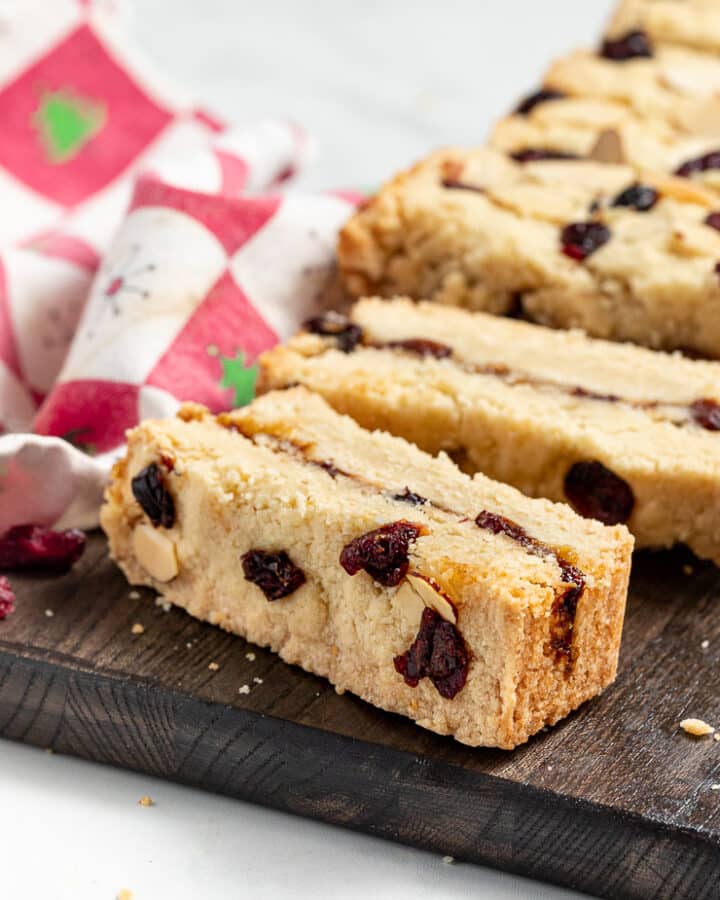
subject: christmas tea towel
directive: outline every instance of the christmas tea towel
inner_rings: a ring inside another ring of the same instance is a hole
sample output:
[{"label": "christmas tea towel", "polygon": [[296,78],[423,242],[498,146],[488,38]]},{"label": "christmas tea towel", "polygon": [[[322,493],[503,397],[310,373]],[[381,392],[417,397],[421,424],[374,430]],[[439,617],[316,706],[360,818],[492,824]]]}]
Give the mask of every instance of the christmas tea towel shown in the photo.
[{"label": "christmas tea towel", "polygon": [[334,239],[356,198],[340,195],[301,195],[280,189],[305,161],[308,142],[300,129],[285,121],[267,121],[242,129],[229,129],[154,75],[127,49],[120,7],[110,0],[56,0],[51,6],[32,0],[2,22],[0,49],[0,194],[5,212],[0,227],[0,530],[21,522],[93,527],[111,461],[121,452],[125,430],[145,417],[171,415],[182,400],[195,400],[217,410],[246,402],[253,396],[257,355],[291,332],[316,309],[332,275]]}]

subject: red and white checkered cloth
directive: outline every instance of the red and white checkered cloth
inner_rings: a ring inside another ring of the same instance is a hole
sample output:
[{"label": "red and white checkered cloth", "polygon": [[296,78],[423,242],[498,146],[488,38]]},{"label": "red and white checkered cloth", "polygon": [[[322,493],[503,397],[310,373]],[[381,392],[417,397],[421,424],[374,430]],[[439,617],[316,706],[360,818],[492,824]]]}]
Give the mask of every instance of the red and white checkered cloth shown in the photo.
[{"label": "red and white checkered cloth", "polygon": [[230,130],[165,84],[127,49],[117,2],[106,0],[24,0],[21,11],[0,16],[0,263],[0,531],[21,522],[87,527],[94,525],[109,466],[122,448],[125,430],[147,416],[172,415],[181,400],[195,400],[217,410],[246,402],[253,396],[256,355],[291,333],[316,308],[333,269],[334,238],[358,198],[344,194],[302,195],[285,190],[285,183],[305,161],[308,142],[300,129],[285,121],[266,121],[242,130]]}]

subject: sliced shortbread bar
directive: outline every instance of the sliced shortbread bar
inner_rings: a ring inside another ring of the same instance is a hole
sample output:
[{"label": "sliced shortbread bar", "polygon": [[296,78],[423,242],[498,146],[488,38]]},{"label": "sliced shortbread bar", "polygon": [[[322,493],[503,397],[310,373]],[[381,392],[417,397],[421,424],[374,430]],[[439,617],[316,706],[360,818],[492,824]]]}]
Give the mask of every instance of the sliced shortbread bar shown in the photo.
[{"label": "sliced shortbread bar", "polygon": [[717,53],[720,49],[720,3],[716,0],[622,0],[608,28],[608,39],[617,40],[628,33],[640,31],[644,32],[652,43],[666,43],[677,44]]},{"label": "sliced shortbread bar", "polygon": [[[620,52],[613,56],[602,50],[578,50],[556,60],[545,74],[542,85],[547,89],[571,96],[616,100],[630,107],[642,118],[663,120],[691,134],[720,136],[720,59],[718,55],[670,45],[641,48],[648,50],[634,55],[631,43],[626,57]],[[622,48],[624,38],[617,42]]]},{"label": "sliced shortbread bar", "polygon": [[615,675],[633,538],[626,529],[580,518],[569,507],[527,498],[514,489],[482,477],[468,478],[448,458],[433,458],[401,439],[363,430],[349,418],[337,415],[320,397],[298,388],[267,395],[244,409],[215,418],[199,407],[186,407],[175,421],[148,421],[129,433],[128,456],[116,465],[101,518],[113,555],[132,583],[153,585],[169,600],[197,616],[273,649],[282,657],[383,708],[409,716],[423,726],[469,744],[513,747],[599,692]]},{"label": "sliced shortbread bar", "polygon": [[346,324],[338,319],[316,320],[287,346],[273,349],[261,357],[262,385],[272,388],[297,382],[319,392],[335,407],[368,428],[379,427],[405,437],[429,452],[447,451],[469,472],[479,471],[514,485],[529,495],[571,501],[580,512],[610,523],[626,522],[641,547],[666,547],[682,541],[699,555],[720,563],[720,364],[686,359],[630,346],[592,340],[577,332],[554,332],[532,324],[423,303],[369,299],[356,303]]},{"label": "sliced shortbread bar", "polygon": [[[664,119],[642,116],[630,106],[619,101],[600,97],[565,97],[539,91],[521,104],[518,111],[496,123],[490,138],[491,145],[512,155],[522,157],[532,153],[539,157],[544,152],[589,158],[608,163],[628,164],[640,175],[649,170],[672,175],[688,163],[714,153],[720,149],[720,134],[712,132],[712,123],[708,122],[709,134],[692,133],[675,125]],[[698,164],[691,178],[716,190],[720,187],[720,170],[716,168],[703,168]]]},{"label": "sliced shortbread bar", "polygon": [[391,181],[345,224],[339,239],[338,258],[347,288],[354,296],[400,294],[499,313],[521,308],[528,318],[557,327],[581,327],[594,336],[635,342],[666,349],[686,348],[703,355],[720,357],[720,217],[713,215],[717,195],[688,179],[645,174],[640,182],[631,167],[578,160],[552,160],[517,162],[495,149],[452,150],[439,151]]}]

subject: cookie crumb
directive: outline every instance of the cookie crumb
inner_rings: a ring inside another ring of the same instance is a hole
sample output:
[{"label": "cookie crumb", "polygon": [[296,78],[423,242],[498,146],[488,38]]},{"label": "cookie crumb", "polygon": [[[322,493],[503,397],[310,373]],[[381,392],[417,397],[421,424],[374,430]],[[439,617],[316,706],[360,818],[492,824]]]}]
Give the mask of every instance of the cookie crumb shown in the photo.
[{"label": "cookie crumb", "polygon": [[185,646],[186,646],[187,649],[192,649],[193,645],[192,642],[187,642]]},{"label": "cookie crumb", "polygon": [[116,896],[116,900],[133,900],[134,896],[133,892],[128,889],[121,889]]},{"label": "cookie crumb", "polygon": [[443,864],[449,865],[451,864],[455,861],[454,857],[447,855],[448,856],[443,856],[442,860]]},{"label": "cookie crumb", "polygon": [[255,676],[253,679],[253,682],[258,685],[263,684],[263,679],[259,677]]},{"label": "cookie crumb", "polygon": [[213,661],[208,664],[208,669],[211,671],[215,672],[219,670],[220,666],[217,662]]},{"label": "cookie crumb", "polygon": [[690,718],[680,721],[680,727],[687,733],[694,736],[703,736],[711,734],[715,731],[714,727],[710,725],[706,722],[700,719],[694,718]]},{"label": "cookie crumb", "polygon": [[139,635],[143,634],[145,630],[144,626],[140,623],[133,623],[131,630],[132,635]]},{"label": "cookie crumb", "polygon": [[715,791],[720,791],[720,784],[716,783],[711,785],[710,786],[710,790]]},{"label": "cookie crumb", "polygon": [[144,795],[138,800],[138,804],[144,807],[150,807],[155,805],[154,800],[148,795]]},{"label": "cookie crumb", "polygon": [[714,734],[713,739],[716,741],[720,742],[720,732],[718,732]]},{"label": "cookie crumb", "polygon": [[708,649],[709,645],[709,641],[710,640],[706,639],[701,642],[701,649],[705,650]]},{"label": "cookie crumb", "polygon": [[141,596],[140,592],[136,590],[131,590],[128,596],[130,600],[138,600]]},{"label": "cookie crumb", "polygon": [[51,618],[54,616],[54,611],[51,609],[46,609],[44,613],[46,617]]},{"label": "cookie crumb", "polygon": [[255,661],[257,655],[253,652],[248,652],[245,654],[245,658],[250,661]]},{"label": "cookie crumb", "polygon": [[171,603],[165,600],[161,597],[157,597],[155,601],[155,605],[163,610],[163,612],[169,612],[171,608]]},{"label": "cookie crumb", "polygon": [[688,564],[684,564],[686,565],[683,565],[683,573],[687,576],[689,576],[693,574],[694,570],[692,566]]},{"label": "cookie crumb", "polygon": [[250,693],[250,687],[248,684],[244,684],[238,689],[238,693],[242,695],[246,695]]}]

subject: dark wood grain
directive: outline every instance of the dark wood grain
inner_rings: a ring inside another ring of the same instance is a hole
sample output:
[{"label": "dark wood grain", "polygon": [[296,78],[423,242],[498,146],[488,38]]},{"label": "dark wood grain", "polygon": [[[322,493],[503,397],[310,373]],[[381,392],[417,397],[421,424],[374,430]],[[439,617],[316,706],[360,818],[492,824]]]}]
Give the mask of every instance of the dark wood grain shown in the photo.
[{"label": "dark wood grain", "polygon": [[[720,572],[680,552],[637,556],[618,681],[602,696],[515,752],[470,749],[423,731],[402,718],[381,712],[348,695],[338,696],[327,683],[279,661],[275,656],[174,610],[163,612],[149,590],[134,593],[107,558],[105,539],[96,534],[77,570],[60,578],[13,577],[19,599],[17,612],[0,626],[0,736],[157,775],[451,855],[614,898],[717,898],[720,894],[720,792],[710,788],[720,781],[720,742],[688,738],[677,727],[682,718],[695,715],[720,725]],[[146,627],[142,635],[130,634],[135,621]],[[237,693],[243,684],[251,685],[249,695]]]}]

